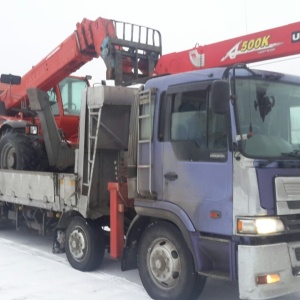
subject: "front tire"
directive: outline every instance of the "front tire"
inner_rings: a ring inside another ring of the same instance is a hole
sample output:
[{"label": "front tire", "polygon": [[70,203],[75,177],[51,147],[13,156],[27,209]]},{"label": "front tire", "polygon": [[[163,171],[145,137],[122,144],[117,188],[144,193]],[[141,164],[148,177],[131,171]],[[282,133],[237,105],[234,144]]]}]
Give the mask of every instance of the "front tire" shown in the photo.
[{"label": "front tire", "polygon": [[35,150],[33,149],[31,141],[29,137],[21,133],[16,132],[12,131],[6,131],[2,136],[0,142],[0,168],[4,169],[27,170],[35,170],[36,165]]},{"label": "front tire", "polygon": [[66,242],[65,249],[68,260],[72,267],[78,270],[83,271],[90,271],[98,268],[102,261],[104,256],[105,250],[105,239],[104,234],[102,229],[97,227],[91,222],[89,222],[82,217],[76,215],[71,221],[67,228],[66,233]]},{"label": "front tire", "polygon": [[194,265],[193,258],[181,233],[174,225],[166,222],[158,222],[151,225],[146,229],[141,238],[138,251],[138,267],[141,280],[147,292],[153,299],[160,300],[165,300],[169,299],[176,300],[186,300],[195,299],[199,296],[203,289],[205,284],[206,278],[196,273]]}]

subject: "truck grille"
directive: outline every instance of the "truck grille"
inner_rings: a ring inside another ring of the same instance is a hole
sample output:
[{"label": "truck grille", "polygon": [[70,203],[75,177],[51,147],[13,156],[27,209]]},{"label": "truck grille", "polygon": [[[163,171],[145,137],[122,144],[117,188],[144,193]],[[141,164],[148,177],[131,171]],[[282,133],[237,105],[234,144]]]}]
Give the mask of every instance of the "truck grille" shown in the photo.
[{"label": "truck grille", "polygon": [[281,216],[282,221],[283,221],[286,228],[288,232],[299,232],[300,230],[300,215],[298,214],[296,215],[291,215]]},{"label": "truck grille", "polygon": [[276,177],[275,180],[276,207],[278,215],[299,214],[300,212],[300,177]]},{"label": "truck grille", "polygon": [[293,209],[299,209],[300,207],[300,201],[287,201],[287,204],[288,208],[292,210]]}]

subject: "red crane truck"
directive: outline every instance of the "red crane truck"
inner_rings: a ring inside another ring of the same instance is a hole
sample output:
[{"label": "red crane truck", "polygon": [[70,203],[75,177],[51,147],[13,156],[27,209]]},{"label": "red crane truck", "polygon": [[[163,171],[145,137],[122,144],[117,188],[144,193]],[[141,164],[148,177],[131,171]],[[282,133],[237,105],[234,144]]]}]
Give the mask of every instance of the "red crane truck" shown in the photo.
[{"label": "red crane truck", "polygon": [[45,233],[55,231],[54,252],[65,251],[70,264],[77,269],[86,271],[98,268],[107,249],[113,258],[121,258],[122,271],[137,268],[146,291],[154,299],[197,299],[203,290],[207,277],[238,281],[240,299],[267,299],[299,291],[300,269],[300,77],[281,73],[251,69],[245,63],[296,54],[300,52],[300,22],[289,25],[161,57],[153,70],[152,75],[140,88],[101,85],[87,88],[82,94],[78,148],[65,147],[51,111],[48,93],[35,87],[27,88],[30,109],[38,115],[42,129],[46,150],[54,142],[61,146],[57,156],[74,156],[74,168],[73,172],[10,170],[0,170],[0,210],[2,219],[15,221],[17,228],[23,224]]}]

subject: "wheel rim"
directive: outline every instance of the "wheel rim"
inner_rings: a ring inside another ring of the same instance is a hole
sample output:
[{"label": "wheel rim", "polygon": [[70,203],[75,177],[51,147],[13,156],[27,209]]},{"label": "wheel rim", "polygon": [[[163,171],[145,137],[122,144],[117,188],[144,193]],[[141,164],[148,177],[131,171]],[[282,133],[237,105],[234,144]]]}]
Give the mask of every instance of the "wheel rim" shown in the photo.
[{"label": "wheel rim", "polygon": [[181,263],[179,255],[177,250],[175,246],[168,240],[160,240],[153,241],[153,243],[148,254],[148,266],[151,275],[155,282],[159,287],[170,288],[176,285],[180,277],[181,271]]},{"label": "wheel rim", "polygon": [[70,235],[69,240],[69,246],[70,252],[73,257],[75,260],[80,262],[81,261],[85,258],[87,252],[87,248],[86,237],[82,229],[80,228],[75,228]]},{"label": "wheel rim", "polygon": [[1,164],[2,168],[9,169],[16,169],[16,165],[17,159],[15,149],[12,144],[6,144],[3,148],[1,156]]}]

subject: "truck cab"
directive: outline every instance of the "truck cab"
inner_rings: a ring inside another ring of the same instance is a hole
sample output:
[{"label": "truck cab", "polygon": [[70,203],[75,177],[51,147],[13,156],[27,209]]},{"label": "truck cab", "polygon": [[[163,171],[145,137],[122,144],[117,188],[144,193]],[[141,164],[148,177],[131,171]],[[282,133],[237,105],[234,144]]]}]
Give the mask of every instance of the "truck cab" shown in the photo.
[{"label": "truck cab", "polygon": [[[228,68],[216,68],[151,79],[145,85],[145,90],[151,91],[148,102],[142,101],[138,104],[137,147],[136,163],[138,179],[130,178],[129,183],[136,187],[135,209],[141,218],[152,218],[152,225],[159,220],[167,220],[179,228],[193,256],[196,271],[201,275],[239,281],[241,299],[263,299],[279,296],[296,290],[299,283],[300,254],[299,230],[300,200],[300,154],[300,90],[298,77],[250,69],[243,64]],[[142,280],[145,286],[147,276],[152,276],[154,282],[163,286],[166,282],[158,275],[156,265],[149,263],[149,271]],[[157,250],[159,246],[155,245],[150,249]]]}]

